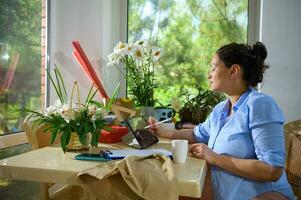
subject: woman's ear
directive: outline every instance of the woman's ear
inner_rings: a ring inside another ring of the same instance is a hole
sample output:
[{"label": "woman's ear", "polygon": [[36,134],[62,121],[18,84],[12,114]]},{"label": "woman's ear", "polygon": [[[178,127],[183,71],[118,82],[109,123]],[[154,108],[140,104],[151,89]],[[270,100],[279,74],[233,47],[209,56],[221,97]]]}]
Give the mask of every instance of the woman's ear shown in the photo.
[{"label": "woman's ear", "polygon": [[237,79],[240,75],[241,69],[240,65],[237,64],[233,64],[230,69],[230,73],[229,77],[232,81],[233,80]]}]

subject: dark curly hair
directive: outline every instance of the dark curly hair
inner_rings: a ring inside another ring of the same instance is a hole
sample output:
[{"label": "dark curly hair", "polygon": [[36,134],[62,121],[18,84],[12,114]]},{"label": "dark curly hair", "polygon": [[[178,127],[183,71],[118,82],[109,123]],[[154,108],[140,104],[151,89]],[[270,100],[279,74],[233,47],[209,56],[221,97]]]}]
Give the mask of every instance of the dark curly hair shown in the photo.
[{"label": "dark curly hair", "polygon": [[221,60],[225,63],[226,67],[230,68],[233,64],[237,64],[241,66],[243,70],[243,78],[247,83],[253,87],[256,87],[263,79],[263,73],[269,66],[263,63],[267,56],[267,52],[266,48],[264,44],[260,42],[255,42],[257,43],[252,46],[245,44],[231,43],[223,46],[217,50],[217,54]]}]

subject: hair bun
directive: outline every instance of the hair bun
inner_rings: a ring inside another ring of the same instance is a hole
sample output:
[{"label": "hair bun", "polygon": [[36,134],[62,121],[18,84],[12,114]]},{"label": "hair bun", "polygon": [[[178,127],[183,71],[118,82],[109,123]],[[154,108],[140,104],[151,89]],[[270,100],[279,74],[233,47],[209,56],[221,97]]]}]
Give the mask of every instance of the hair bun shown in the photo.
[{"label": "hair bun", "polygon": [[252,53],[255,57],[256,58],[262,60],[262,61],[266,59],[267,55],[267,51],[265,46],[264,44],[260,42],[256,42],[253,46],[253,50]]}]

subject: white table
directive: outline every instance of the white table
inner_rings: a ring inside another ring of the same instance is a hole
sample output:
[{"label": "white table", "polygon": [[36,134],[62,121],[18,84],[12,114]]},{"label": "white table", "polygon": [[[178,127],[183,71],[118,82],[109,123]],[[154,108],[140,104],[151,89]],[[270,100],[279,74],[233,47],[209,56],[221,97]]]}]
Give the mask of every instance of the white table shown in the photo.
[{"label": "white table", "polygon": [[[75,160],[74,158],[77,153],[71,152],[63,153],[62,149],[58,147],[46,147],[43,148],[0,160],[0,177],[10,179],[34,181],[44,183],[66,183],[75,185],[77,184],[76,177],[77,173],[87,168],[104,165],[100,162]],[[200,198],[203,190],[205,179],[207,166],[204,160],[188,157],[188,158],[185,164],[174,164],[178,183],[180,196],[185,196],[189,197]],[[105,144],[99,142],[99,149],[123,149],[130,148],[121,143]],[[160,142],[152,146],[152,148],[163,148],[170,150],[171,146],[170,141],[165,139],[160,139]]]}]

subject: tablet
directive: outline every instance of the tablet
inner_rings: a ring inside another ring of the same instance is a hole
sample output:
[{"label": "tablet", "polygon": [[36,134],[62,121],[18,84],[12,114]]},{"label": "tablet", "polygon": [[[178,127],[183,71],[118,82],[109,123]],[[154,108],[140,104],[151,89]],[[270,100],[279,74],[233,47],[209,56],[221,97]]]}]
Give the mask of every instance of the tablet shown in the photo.
[{"label": "tablet", "polygon": [[148,129],[144,129],[144,128],[147,124],[146,122],[144,123],[141,118],[129,118],[125,120],[124,119],[124,124],[128,127],[130,132],[133,134],[139,145],[140,149],[144,149],[158,142],[159,141],[157,137],[151,133]]}]

